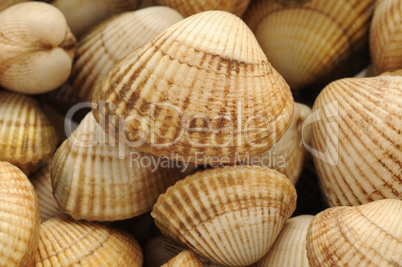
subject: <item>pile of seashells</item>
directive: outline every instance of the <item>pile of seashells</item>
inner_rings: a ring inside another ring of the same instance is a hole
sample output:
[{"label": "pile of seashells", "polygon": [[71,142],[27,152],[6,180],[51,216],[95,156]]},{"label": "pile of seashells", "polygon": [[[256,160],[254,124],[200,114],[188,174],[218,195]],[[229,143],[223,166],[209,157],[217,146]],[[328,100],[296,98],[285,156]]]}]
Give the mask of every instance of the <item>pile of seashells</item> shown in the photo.
[{"label": "pile of seashells", "polygon": [[0,7],[0,266],[259,266],[402,266],[402,0],[186,0],[65,0],[43,1],[2,0]]}]

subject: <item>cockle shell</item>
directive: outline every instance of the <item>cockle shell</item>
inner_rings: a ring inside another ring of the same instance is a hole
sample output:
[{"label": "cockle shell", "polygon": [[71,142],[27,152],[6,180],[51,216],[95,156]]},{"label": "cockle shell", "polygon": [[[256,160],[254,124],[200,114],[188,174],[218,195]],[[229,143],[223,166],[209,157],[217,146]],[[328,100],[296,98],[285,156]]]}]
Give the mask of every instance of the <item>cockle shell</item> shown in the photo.
[{"label": "cockle shell", "polygon": [[1,0],[0,5],[0,11],[2,11],[9,7],[18,3],[25,2],[29,1],[30,0]]},{"label": "cockle shell", "polygon": [[136,50],[175,23],[184,18],[176,11],[167,7],[151,7],[131,12],[127,12],[116,16],[102,23],[93,29],[80,41],[72,71],[70,82],[74,89],[74,91],[81,101],[91,101],[93,91],[97,82],[105,75],[109,72],[111,68],[123,58]]},{"label": "cockle shell", "polygon": [[36,250],[39,239],[39,228],[40,222],[38,202],[36,194],[32,185],[26,176],[21,170],[7,162],[0,161],[0,253],[0,266],[31,266],[34,262]]},{"label": "cockle shell", "polygon": [[0,91],[0,160],[8,161],[21,169],[24,173],[28,175],[39,169],[51,156],[56,148],[57,144],[57,136],[54,128],[41,110],[37,101],[30,97],[16,93],[5,91]]},{"label": "cockle shell", "polygon": [[204,11],[215,10],[220,10],[229,12],[234,14],[240,17],[246,10],[251,0],[222,0],[218,1],[214,0],[155,0],[156,4],[161,5],[168,6],[179,11],[184,17],[187,17]]},{"label": "cockle shell", "polygon": [[157,157],[141,153],[135,149],[130,149],[121,142],[116,142],[114,138],[107,135],[94,119],[90,112],[84,119],[70,138],[63,142],[54,155],[51,173],[54,196],[60,207],[75,219],[84,219],[88,221],[112,221],[125,219],[137,216],[151,210],[159,195],[180,178],[180,168],[168,166],[168,160],[158,161]]},{"label": "cockle shell", "polygon": [[370,21],[375,0],[348,0],[330,1],[314,0],[298,5],[282,5],[276,0],[257,0],[252,3],[244,16],[244,20],[252,30],[271,63],[278,72],[282,75],[295,93],[304,88],[309,89],[310,85],[324,83],[333,79],[348,76],[352,76],[369,63],[368,40]]},{"label": "cockle shell", "polygon": [[351,207],[337,207],[328,209],[316,215],[309,227],[307,238],[307,256],[311,267],[342,266],[373,266],[402,266],[402,201],[394,199],[386,199],[377,201],[359,206]]},{"label": "cockle shell", "polygon": [[314,217],[311,215],[302,215],[289,219],[286,223],[277,239],[269,251],[258,263],[257,267],[309,267],[306,251],[306,237],[309,226]]},{"label": "cockle shell", "polygon": [[402,43],[402,2],[399,0],[378,0],[376,4],[370,32],[370,49],[375,71],[379,74],[388,71],[394,71],[402,69],[402,51],[401,47]]},{"label": "cockle shell", "polygon": [[317,98],[313,108],[312,141],[314,160],[321,184],[330,206],[351,205],[358,205],[385,198],[393,198],[402,199],[402,77],[385,75],[371,78],[349,78],[336,81],[328,85]]},{"label": "cockle shell", "polygon": [[293,113],[293,99],[288,86],[283,79],[271,66],[248,27],[236,16],[223,11],[207,11],[192,16],[177,23],[141,48],[138,52],[129,55],[113,68],[98,85],[93,95],[93,102],[97,105],[92,111],[97,121],[106,126],[107,131],[112,131],[132,146],[137,146],[140,151],[146,152],[180,161],[213,164],[230,164],[247,155],[256,155],[268,149],[283,136],[290,124]]},{"label": "cockle shell", "polygon": [[199,258],[195,253],[190,250],[184,250],[177,255],[168,262],[162,265],[161,267],[180,267],[184,266],[189,267],[204,267],[203,263],[201,262]]},{"label": "cockle shell", "polygon": [[155,218],[155,222],[164,235],[171,237],[177,242],[186,246],[198,254],[223,265],[232,266],[246,266],[258,261],[266,254],[285,223],[295,209],[296,203],[296,192],[292,183],[282,174],[272,169],[256,166],[236,166],[204,170],[179,181],[160,196],[152,211],[151,215]]},{"label": "cockle shell", "polygon": [[40,239],[35,262],[35,267],[66,266],[105,266],[109,267],[114,266],[118,267],[123,266],[141,267],[143,262],[143,257],[141,248],[135,239],[126,233],[106,226],[101,224],[70,220],[57,218],[53,218],[41,224],[40,235]]},{"label": "cockle shell", "polygon": [[59,9],[64,15],[74,35],[78,37],[95,25],[100,22],[113,15],[127,11],[135,10],[141,2],[140,0],[56,0],[51,3]]},{"label": "cockle shell", "polygon": [[77,43],[69,28],[63,15],[59,10],[48,4],[39,2],[24,2],[10,7],[0,13],[0,54],[0,85],[7,89],[23,93],[34,94],[48,92],[62,85],[68,78],[71,72],[72,62]]}]

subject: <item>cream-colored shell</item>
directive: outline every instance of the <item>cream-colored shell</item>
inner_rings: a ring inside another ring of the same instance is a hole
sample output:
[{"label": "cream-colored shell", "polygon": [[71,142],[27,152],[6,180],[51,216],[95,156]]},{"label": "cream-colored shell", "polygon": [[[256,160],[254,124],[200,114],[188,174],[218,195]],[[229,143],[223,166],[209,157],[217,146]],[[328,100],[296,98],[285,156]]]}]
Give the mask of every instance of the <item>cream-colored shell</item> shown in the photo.
[{"label": "cream-colored shell", "polygon": [[253,31],[263,50],[274,67],[285,79],[292,90],[296,92],[303,88],[309,89],[309,85],[320,83],[337,78],[353,75],[361,70],[370,61],[367,49],[370,21],[375,0],[342,0],[332,1],[312,0],[300,5],[282,5],[276,0],[257,0],[252,2],[244,17],[245,21]]},{"label": "cream-colored shell", "polygon": [[142,250],[138,243],[133,237],[126,233],[106,226],[101,224],[57,218],[53,218],[41,224],[40,231],[40,240],[35,261],[35,267],[68,266],[90,266],[119,267],[123,266],[138,267],[142,267],[143,259]]},{"label": "cream-colored shell", "polygon": [[312,145],[315,164],[323,190],[331,206],[350,205],[358,205],[381,199],[390,198],[402,199],[402,108],[402,77],[396,76],[384,75],[372,78],[349,78],[336,81],[328,85],[320,94],[314,104],[313,111],[314,117],[312,125]]},{"label": "cream-colored shell", "polygon": [[0,11],[2,11],[9,7],[18,3],[30,1],[28,0],[2,0],[0,3]]},{"label": "cream-colored shell", "polygon": [[39,239],[39,232],[40,220],[38,203],[36,194],[32,185],[26,176],[21,170],[7,162],[0,161],[0,253],[0,266],[14,267],[25,266],[31,266],[34,262],[36,250]]},{"label": "cream-colored shell", "polygon": [[316,215],[309,227],[307,238],[307,256],[311,267],[326,267],[332,266],[353,267],[402,266],[402,201],[394,199],[386,199],[377,201],[359,206],[351,207],[337,207],[328,209]]},{"label": "cream-colored shell", "polygon": [[314,217],[311,215],[300,215],[292,218],[287,221],[280,234],[267,254],[258,262],[257,267],[309,267],[306,251],[306,237],[309,226]]},{"label": "cream-colored shell", "polygon": [[136,50],[175,23],[184,18],[176,11],[167,7],[151,7],[131,12],[127,12],[116,16],[102,23],[93,29],[81,39],[77,50],[70,80],[76,94],[81,101],[91,101],[92,94],[98,81],[109,72],[111,68],[123,58]]},{"label": "cream-colored shell", "polygon": [[295,209],[296,203],[296,191],[292,183],[282,174],[272,169],[256,166],[237,166],[205,170],[189,176],[173,185],[163,194],[159,198],[151,214],[155,219],[156,224],[163,234],[186,246],[198,254],[220,264],[231,266],[246,266],[254,263],[261,259],[268,251],[285,223]]},{"label": "cream-colored shell", "polygon": [[75,219],[84,219],[88,221],[113,221],[125,219],[140,215],[151,210],[159,195],[180,178],[180,169],[176,167],[163,167],[171,162],[170,161],[139,152],[135,149],[130,149],[121,142],[116,142],[114,138],[106,134],[94,119],[90,112],[84,119],[70,138],[63,142],[54,155],[51,174],[54,196],[60,207]]},{"label": "cream-colored shell", "polygon": [[188,161],[193,163],[226,164],[238,161],[249,155],[253,156],[268,149],[283,136],[290,124],[293,113],[293,99],[288,86],[281,76],[273,69],[250,30],[237,16],[221,11],[207,11],[192,16],[177,23],[141,48],[138,52],[129,55],[113,68],[98,85],[93,95],[94,108],[93,113],[98,122],[106,126],[107,132],[111,130],[132,146],[137,146],[139,150],[159,156],[163,156],[180,161]]},{"label": "cream-colored shell", "polygon": [[0,160],[7,161],[18,167],[27,175],[28,175],[39,169],[51,156],[56,148],[58,142],[56,133],[54,128],[41,110],[38,102],[32,98],[28,96],[6,91],[0,91]]},{"label": "cream-colored shell", "polygon": [[77,43],[69,28],[63,15],[59,10],[48,4],[39,2],[24,2],[10,7],[0,13],[0,51],[0,85],[7,89],[23,93],[34,94],[48,92],[62,85],[69,77],[71,70],[74,53]]},{"label": "cream-colored shell", "polygon": [[183,250],[183,251],[173,258],[168,262],[162,265],[161,267],[184,267],[182,266],[191,267],[204,267],[203,263],[201,262],[199,258],[195,253],[190,250]]}]

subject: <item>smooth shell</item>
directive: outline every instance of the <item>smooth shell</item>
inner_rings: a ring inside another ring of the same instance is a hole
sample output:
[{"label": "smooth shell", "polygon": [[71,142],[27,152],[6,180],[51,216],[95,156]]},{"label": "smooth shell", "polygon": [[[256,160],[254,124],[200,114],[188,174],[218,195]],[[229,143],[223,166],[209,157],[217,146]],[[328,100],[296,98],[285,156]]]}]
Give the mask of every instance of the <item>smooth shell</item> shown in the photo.
[{"label": "smooth shell", "polygon": [[93,95],[93,101],[97,106],[92,110],[95,117],[110,133],[110,129],[130,146],[136,146],[141,151],[177,160],[195,163],[224,164],[240,161],[247,155],[255,155],[268,149],[283,136],[290,124],[293,113],[293,99],[288,86],[283,79],[271,66],[248,27],[237,16],[221,11],[207,11],[192,16],[177,23],[133,54],[129,55],[113,68],[109,73],[98,85]]},{"label": "smooth shell", "polygon": [[54,156],[51,173],[54,196],[60,207],[75,219],[84,219],[88,221],[112,221],[125,219],[137,216],[151,210],[159,195],[180,178],[180,169],[172,165],[168,159],[163,159],[139,152],[135,149],[130,149],[122,143],[107,135],[94,119],[90,112],[84,119],[71,137],[60,146]]},{"label": "smooth shell", "polygon": [[190,250],[184,250],[177,255],[168,262],[162,265],[161,267],[180,267],[184,266],[189,267],[204,267],[203,263],[201,262],[199,258],[195,253]]},{"label": "smooth shell", "polygon": [[245,266],[255,263],[265,255],[275,240],[286,221],[295,209],[296,203],[296,191],[290,180],[276,170],[255,166],[237,166],[205,170],[189,176],[173,185],[163,194],[159,198],[151,214],[155,219],[156,224],[163,234],[172,238],[177,242],[186,246],[198,254],[223,265],[232,266]]},{"label": "smooth shell", "polygon": [[0,91],[0,160],[8,161],[21,169],[24,173],[28,175],[39,169],[52,155],[57,146],[58,138],[54,128],[41,110],[38,102],[31,97],[6,91]]},{"label": "smooth shell", "polygon": [[143,262],[143,257],[141,248],[134,238],[126,233],[106,226],[101,224],[70,220],[57,218],[53,218],[41,224],[40,233],[40,240],[35,261],[35,267],[66,266],[102,266],[109,267],[114,266],[118,267],[122,266],[141,267]]},{"label": "smooth shell", "polygon": [[71,33],[69,28],[63,15],[59,10],[48,4],[39,2],[24,2],[10,7],[0,13],[0,51],[0,85],[10,90],[23,93],[34,94],[47,92],[55,89],[63,84],[68,78],[70,74],[75,50],[77,45],[75,38]]},{"label": "smooth shell", "polygon": [[316,215],[309,227],[307,238],[307,256],[311,267],[342,266],[360,267],[391,266],[402,266],[402,200],[388,199],[386,200],[381,200],[355,207],[337,207],[328,209]]},{"label": "smooth shell", "polygon": [[23,2],[27,2],[29,0],[2,0],[0,3],[0,11],[2,11],[11,6],[15,4]]},{"label": "smooth shell", "polygon": [[359,205],[381,199],[390,198],[402,199],[402,77],[385,75],[372,78],[349,78],[336,81],[328,85],[317,98],[313,108],[312,139],[312,151],[315,164],[323,190],[331,206],[352,205]]},{"label": "smooth shell", "polygon": [[7,162],[0,161],[0,253],[0,266],[32,266],[34,262],[36,250],[39,239],[39,230],[40,220],[38,203],[36,194],[32,185],[26,176],[21,170]]}]

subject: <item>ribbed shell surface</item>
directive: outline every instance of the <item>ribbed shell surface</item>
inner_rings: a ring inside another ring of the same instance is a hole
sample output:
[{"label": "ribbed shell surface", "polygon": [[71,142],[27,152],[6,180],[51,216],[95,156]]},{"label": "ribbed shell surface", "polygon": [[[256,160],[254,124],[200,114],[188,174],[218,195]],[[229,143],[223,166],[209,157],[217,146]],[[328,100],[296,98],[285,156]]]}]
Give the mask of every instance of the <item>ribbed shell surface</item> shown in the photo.
[{"label": "ribbed shell surface", "polygon": [[119,143],[113,138],[108,135],[99,127],[90,112],[84,119],[71,137],[60,146],[54,156],[51,173],[54,196],[60,207],[75,219],[80,219],[102,221],[113,221],[125,219],[137,216],[151,210],[159,195],[180,178],[180,169],[172,167],[168,168],[158,165],[158,158],[140,152],[135,149],[130,149],[121,142]]},{"label": "ribbed shell surface", "polygon": [[195,253],[190,250],[184,250],[165,264],[164,264],[160,267],[180,267],[184,266],[189,267],[204,267],[203,263],[201,262],[199,258]]},{"label": "ribbed shell surface", "polygon": [[0,161],[0,266],[31,266],[34,262],[36,250],[39,239],[39,230],[40,222],[38,202],[36,194],[32,185],[26,176],[21,170],[7,162]]},{"label": "ribbed shell surface", "polygon": [[123,58],[154,38],[169,27],[184,18],[176,11],[167,7],[149,7],[138,11],[122,13],[102,23],[93,29],[81,39],[77,50],[70,80],[75,92],[82,101],[91,101],[93,91],[97,82],[105,75],[109,72],[111,68]]},{"label": "ribbed shell surface", "polygon": [[[344,76],[340,76],[345,71],[359,72],[368,61],[368,44],[370,21],[375,0],[345,0],[331,1],[314,0],[298,5],[282,5],[276,0],[257,0],[252,3],[244,16],[244,20],[252,30],[271,63],[278,72],[283,75],[292,90],[297,91],[321,80],[334,75],[338,78],[352,75],[355,73],[349,73]],[[343,62],[356,54],[362,53],[367,52],[367,60],[359,62]],[[333,73],[338,64],[343,64],[339,74]],[[356,69],[351,67],[356,65]]]},{"label": "ribbed shell surface", "polygon": [[0,90],[0,160],[7,161],[20,168],[24,173],[28,175],[40,168],[53,153],[57,145],[58,138],[55,130],[43,113],[37,101],[30,97],[25,95]]},{"label": "ribbed shell surface", "polygon": [[178,11],[185,17],[187,17],[204,11],[213,10],[220,10],[229,12],[241,17],[246,10],[251,0],[222,0],[218,1],[214,0],[154,0],[159,5],[168,6]]},{"label": "ribbed shell surface", "polygon": [[402,69],[402,51],[401,47],[402,43],[402,2],[398,0],[377,0],[370,33],[370,49],[374,67],[376,72],[379,74],[388,71],[394,71]]},{"label": "ribbed shell surface", "polygon": [[143,257],[141,249],[138,243],[133,237],[126,233],[97,223],[93,223],[56,218],[53,218],[41,224],[40,235],[40,239],[35,262],[35,267],[48,267],[77,266],[102,266],[109,267],[113,266],[120,267],[141,267],[143,262]]},{"label": "ribbed shell surface", "polygon": [[342,266],[360,267],[367,266],[373,267],[378,266],[402,266],[402,200],[388,199],[386,200],[381,200],[355,207],[337,207],[328,209],[315,216],[309,228],[307,236],[307,256],[311,267]]},{"label": "ribbed shell surface", "polygon": [[258,262],[257,267],[309,267],[306,251],[306,237],[309,226],[314,217],[311,215],[299,215],[301,216],[294,217],[288,220],[276,240],[267,254]]},{"label": "ribbed shell surface", "polygon": [[244,166],[240,167],[228,167],[205,170],[189,176],[177,183],[160,196],[151,214],[155,219],[156,224],[163,234],[172,238],[177,242],[185,245],[198,254],[221,264],[229,266],[245,266],[255,263],[267,253],[286,221],[294,211],[296,203],[296,191],[290,180],[276,170],[255,166]]},{"label": "ribbed shell surface", "polygon": [[322,118],[312,124],[312,146],[316,154],[314,160],[321,184],[330,206],[353,205],[358,205],[381,199],[390,198],[402,199],[402,194],[402,77],[385,75],[372,78],[353,78],[338,80],[328,85],[317,98],[312,112]]},{"label": "ribbed shell surface", "polygon": [[189,161],[195,163],[220,163],[221,158],[225,157],[226,163],[235,162],[247,155],[255,155],[268,149],[285,133],[290,124],[293,113],[293,99],[288,86],[281,76],[271,66],[248,27],[237,17],[229,13],[221,11],[207,11],[192,16],[174,25],[146,45],[137,52],[128,56],[113,68],[98,85],[93,95],[93,102],[98,105],[93,109],[93,113],[98,122],[106,121],[107,129],[112,128],[119,133],[121,138],[137,146],[139,150],[181,161]]}]

